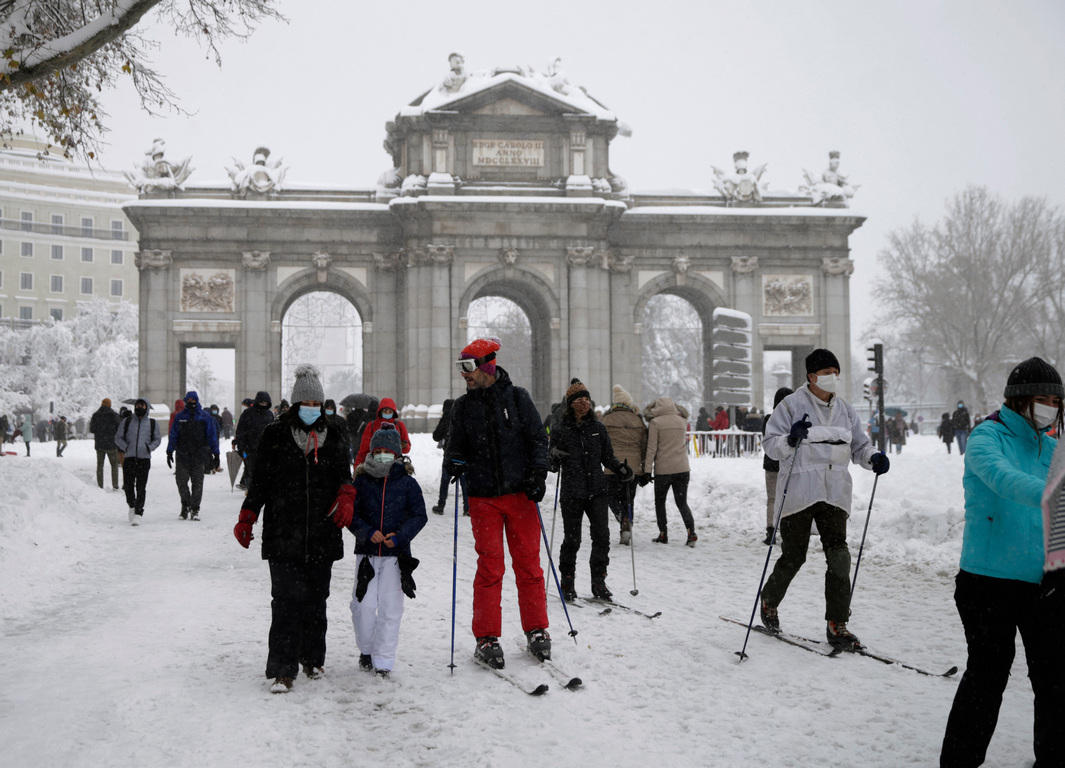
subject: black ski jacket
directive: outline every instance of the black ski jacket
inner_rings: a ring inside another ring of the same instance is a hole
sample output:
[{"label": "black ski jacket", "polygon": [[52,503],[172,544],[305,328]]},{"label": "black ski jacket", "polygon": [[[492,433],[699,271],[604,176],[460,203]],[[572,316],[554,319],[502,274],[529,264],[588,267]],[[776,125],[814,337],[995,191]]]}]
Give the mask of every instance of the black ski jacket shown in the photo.
[{"label": "black ski jacket", "polygon": [[563,500],[582,501],[607,492],[607,481],[601,467],[606,467],[616,474],[620,471],[621,463],[614,456],[610,439],[606,426],[591,413],[579,422],[568,406],[559,424],[550,434],[550,447],[552,451],[557,448],[569,454],[560,459],[561,475],[560,495]]}]

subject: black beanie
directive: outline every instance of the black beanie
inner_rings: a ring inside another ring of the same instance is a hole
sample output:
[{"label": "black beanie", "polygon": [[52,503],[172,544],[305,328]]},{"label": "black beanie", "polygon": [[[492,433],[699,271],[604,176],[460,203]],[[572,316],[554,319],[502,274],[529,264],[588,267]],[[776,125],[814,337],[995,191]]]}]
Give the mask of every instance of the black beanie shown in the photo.
[{"label": "black beanie", "polygon": [[1005,398],[1026,396],[1055,395],[1065,397],[1065,388],[1063,388],[1061,376],[1050,364],[1038,357],[1032,357],[1016,365],[1010,373],[1004,392]]},{"label": "black beanie", "polygon": [[781,387],[775,392],[773,404],[774,409],[786,396],[793,394],[793,390],[787,387]]},{"label": "black beanie", "polygon": [[805,358],[805,365],[807,374],[815,373],[820,370],[828,368],[833,368],[840,369],[840,365],[835,355],[830,350],[817,348]]}]

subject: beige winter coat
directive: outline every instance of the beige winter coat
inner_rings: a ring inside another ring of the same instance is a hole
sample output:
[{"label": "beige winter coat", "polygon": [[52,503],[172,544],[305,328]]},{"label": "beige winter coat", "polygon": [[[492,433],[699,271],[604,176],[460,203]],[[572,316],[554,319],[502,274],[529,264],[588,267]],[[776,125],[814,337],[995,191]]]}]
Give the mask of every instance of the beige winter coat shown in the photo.
[{"label": "beige winter coat", "polygon": [[644,411],[649,421],[647,447],[644,462],[644,471],[656,475],[676,474],[690,471],[686,448],[687,422],[680,414],[671,397],[660,397]]},{"label": "beige winter coat", "polygon": [[[609,434],[614,455],[621,462],[627,461],[630,468],[638,475],[644,474],[643,465],[643,458],[646,452],[648,431],[642,418],[634,410],[621,406],[613,409],[602,416],[601,420]],[[608,470],[603,470],[607,474],[613,474]]]}]

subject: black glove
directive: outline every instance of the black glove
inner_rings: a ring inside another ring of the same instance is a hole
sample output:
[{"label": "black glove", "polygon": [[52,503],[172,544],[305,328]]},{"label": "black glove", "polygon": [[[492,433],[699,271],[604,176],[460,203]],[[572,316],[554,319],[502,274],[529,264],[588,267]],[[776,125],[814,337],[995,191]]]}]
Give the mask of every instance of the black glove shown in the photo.
[{"label": "black glove", "polygon": [[401,589],[408,598],[415,599],[415,594],[416,584],[412,576],[413,571],[417,568],[420,562],[417,558],[407,555],[397,557],[401,578]]},{"label": "black glove", "polygon": [[652,481],[652,476],[649,472],[638,476],[637,478],[637,482],[640,487],[645,487]]},{"label": "black glove", "polygon": [[173,452],[167,452],[166,457],[168,468],[173,468]]},{"label": "black glove", "polygon": [[808,437],[809,429],[812,425],[805,413],[802,418],[792,424],[787,441],[791,447],[795,447],[801,440],[805,440]]},{"label": "black glove", "polygon": [[369,582],[374,578],[375,570],[370,561],[369,557],[364,557],[359,565],[357,573],[357,585],[355,595],[358,602],[361,602],[364,597],[368,587]]},{"label": "black glove", "polygon": [[546,470],[533,470],[526,479],[525,486],[525,492],[528,499],[538,503],[543,499],[546,493]]},{"label": "black glove", "polygon": [[446,469],[449,475],[454,478],[458,478],[466,472],[467,466],[463,460],[451,459],[447,461]]},{"label": "black glove", "polygon": [[631,467],[629,467],[627,461],[621,465],[616,473],[621,481],[626,483],[634,481],[635,474]]},{"label": "black glove", "polygon": [[888,456],[883,452],[879,452],[872,455],[870,462],[872,470],[876,475],[881,475],[886,473],[889,471],[890,463]]},{"label": "black glove", "polygon": [[555,460],[560,462],[563,458],[568,457],[569,452],[563,450],[557,446],[550,448],[550,455],[551,459]]},{"label": "black glove", "polygon": [[561,463],[553,458],[550,463],[549,471],[553,473],[558,473],[561,469]]}]

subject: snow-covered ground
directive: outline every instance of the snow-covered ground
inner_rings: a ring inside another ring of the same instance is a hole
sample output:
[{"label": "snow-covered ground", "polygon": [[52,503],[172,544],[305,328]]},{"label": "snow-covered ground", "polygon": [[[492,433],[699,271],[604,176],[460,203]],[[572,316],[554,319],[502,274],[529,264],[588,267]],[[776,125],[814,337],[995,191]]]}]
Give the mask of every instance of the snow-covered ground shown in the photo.
[{"label": "snow-covered ground", "polygon": [[[407,602],[396,669],[387,681],[360,672],[348,605],[354,578],[351,554],[334,566],[325,679],[299,681],[288,695],[271,695],[263,674],[270,614],[269,576],[255,541],[247,552],[231,536],[241,500],[224,473],[206,477],[201,523],[181,521],[173,475],[157,451],[143,525],[129,527],[123,495],[96,488],[92,442],[81,440],[56,459],[53,444],[32,443],[33,456],[0,457],[0,762],[7,766],[519,766],[894,766],[935,764],[957,681],[930,677],[854,655],[825,659],[756,634],[750,637],[746,662],[737,661],[746,630],[718,619],[721,614],[749,618],[765,560],[763,476],[760,459],[695,459],[689,497],[700,538],[696,548],[683,547],[680,517],[670,505],[670,545],[656,545],[651,487],[638,491],[634,550],[618,545],[614,524],[609,583],[618,601],[662,616],[653,620],[615,610],[606,616],[587,606],[569,609],[577,635],[574,643],[559,599],[549,599],[555,660],[586,684],[577,692],[564,691],[518,651],[521,634],[512,577],[505,577],[503,642],[509,670],[528,682],[553,684],[544,697],[530,698],[471,662],[471,584],[476,562],[467,518],[459,517],[455,665],[451,673],[453,496],[443,517],[432,515],[416,542],[418,596]],[[878,486],[849,624],[869,648],[936,671],[964,665],[966,645],[951,597],[962,528],[961,458],[931,436],[912,438]],[[1032,702],[1020,647],[987,765],[1031,765]],[[823,557],[814,543],[808,561],[780,607],[784,630],[812,637],[823,636]],[[441,456],[427,435],[415,435],[412,456],[430,507],[436,494]],[[850,539],[856,555],[873,485],[872,474],[857,469]],[[551,535],[553,479],[542,512]],[[589,592],[587,570],[578,572],[578,591]],[[561,541],[561,520],[554,533],[555,554]],[[589,555],[586,535],[579,562]]]}]

